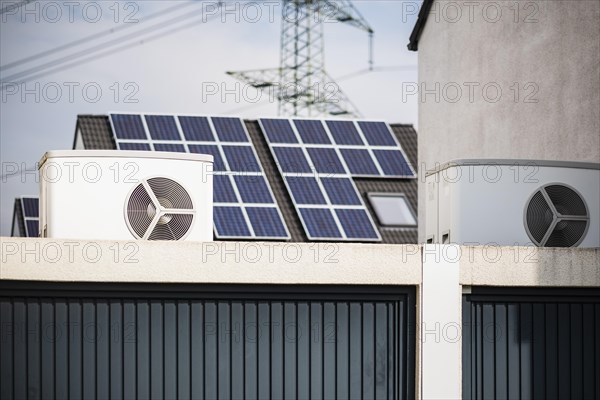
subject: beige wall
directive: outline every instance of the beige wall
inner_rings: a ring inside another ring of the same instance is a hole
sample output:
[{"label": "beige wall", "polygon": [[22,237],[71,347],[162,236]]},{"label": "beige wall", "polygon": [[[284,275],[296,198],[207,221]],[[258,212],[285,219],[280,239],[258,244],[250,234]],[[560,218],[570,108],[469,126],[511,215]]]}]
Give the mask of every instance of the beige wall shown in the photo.
[{"label": "beige wall", "polygon": [[83,241],[0,237],[0,280],[15,280],[81,282],[213,283],[266,284],[289,284],[422,285],[422,264],[446,262],[458,264],[460,271],[460,284],[468,286],[550,286],[600,287],[600,249],[469,246],[445,246],[440,254],[439,246],[359,244],[323,243],[199,242],[107,241]]},{"label": "beige wall", "polygon": [[[419,40],[419,157],[421,173],[439,163],[461,158],[517,158],[600,162],[600,1],[519,1],[516,7],[515,2],[495,1],[463,2],[436,1]],[[419,214],[420,240],[424,240],[424,185],[419,186]],[[424,92],[424,88],[438,92],[438,98]],[[461,17],[457,14],[455,5],[461,5]],[[499,97],[495,95],[497,86],[503,91]],[[485,84],[488,90],[487,98],[482,94]],[[463,95],[457,99],[457,85]],[[469,81],[474,95],[469,94]],[[518,100],[514,96],[518,85]],[[500,9],[500,18],[495,12]]]}]

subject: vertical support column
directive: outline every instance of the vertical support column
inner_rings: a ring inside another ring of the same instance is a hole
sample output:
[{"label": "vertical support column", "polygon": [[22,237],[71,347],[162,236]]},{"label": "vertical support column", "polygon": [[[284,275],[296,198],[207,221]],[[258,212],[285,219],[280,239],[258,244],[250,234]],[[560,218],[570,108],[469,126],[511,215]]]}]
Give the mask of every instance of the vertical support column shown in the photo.
[{"label": "vertical support column", "polygon": [[421,392],[422,399],[460,399],[462,395],[461,390],[462,375],[461,370],[462,353],[461,328],[461,301],[462,291],[459,282],[459,269],[460,247],[456,245],[430,245],[423,245],[423,257],[421,303]]}]

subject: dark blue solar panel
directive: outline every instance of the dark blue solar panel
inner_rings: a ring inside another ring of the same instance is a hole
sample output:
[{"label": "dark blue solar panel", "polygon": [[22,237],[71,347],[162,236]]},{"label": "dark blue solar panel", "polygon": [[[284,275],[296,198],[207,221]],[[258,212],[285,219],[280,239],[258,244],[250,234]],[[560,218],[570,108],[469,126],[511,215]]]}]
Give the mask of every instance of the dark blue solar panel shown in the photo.
[{"label": "dark blue solar panel", "polygon": [[115,132],[114,133],[116,138],[123,139],[139,139],[146,140],[147,138],[143,123],[140,115],[118,114],[111,114],[111,118]]},{"label": "dark blue solar panel", "polygon": [[210,127],[208,120],[206,117],[179,116],[179,122],[183,132],[185,139],[189,141],[216,141]]},{"label": "dark blue solar panel", "polygon": [[244,237],[250,237],[251,235],[245,219],[242,212],[241,208],[237,207],[222,207],[216,206],[214,209],[214,220],[216,231],[219,236]]},{"label": "dark blue solar panel", "polygon": [[277,161],[283,173],[309,173],[313,172],[303,153],[302,149],[298,148],[284,147],[274,147],[273,150],[276,156]]},{"label": "dark blue solar panel", "polygon": [[335,150],[331,148],[308,148],[307,150],[309,154],[315,168],[318,173],[334,173],[345,174],[346,172]]},{"label": "dark blue solar panel", "polygon": [[382,122],[373,122],[359,121],[358,123],[369,145],[376,146],[397,146],[397,144],[393,137],[391,132],[386,123]]},{"label": "dark blue solar panel", "polygon": [[256,236],[261,237],[286,238],[288,235],[278,212],[276,208],[258,207],[247,207],[246,210],[253,229]]},{"label": "dark blue solar panel", "polygon": [[401,152],[397,150],[375,150],[374,154],[378,161],[385,175],[389,175],[412,176],[413,174],[408,163]]},{"label": "dark blue solar panel", "polygon": [[349,121],[326,121],[328,127],[336,143],[342,145],[364,145],[364,144],[353,122]]},{"label": "dark blue solar panel", "polygon": [[218,136],[221,141],[230,142],[249,142],[248,138],[244,129],[242,120],[238,118],[224,117],[211,117],[213,125]]},{"label": "dark blue solar panel", "polygon": [[330,144],[331,142],[321,122],[316,120],[294,120],[294,123],[301,138],[304,143],[309,144]]},{"label": "dark blue solar panel", "polygon": [[337,205],[362,205],[356,189],[349,178],[321,178],[322,183],[332,204]]},{"label": "dark blue solar panel", "polygon": [[145,118],[149,133],[151,138],[155,140],[182,140],[178,130],[175,120],[173,116],[147,115],[146,114]]},{"label": "dark blue solar panel", "polygon": [[184,146],[180,144],[171,144],[157,143],[153,143],[155,151],[179,152],[185,153],[186,151]]},{"label": "dark blue solar panel", "polygon": [[288,184],[289,189],[296,204],[326,204],[326,201],[318,184],[315,178],[309,177],[296,177],[288,176],[284,178]]},{"label": "dark blue solar panel", "polygon": [[193,145],[189,144],[188,146],[190,153],[203,154],[208,154],[213,155],[214,159],[213,167],[213,171],[226,171],[225,165],[221,156],[218,146],[208,145]]},{"label": "dark blue solar panel", "polygon": [[378,235],[374,227],[365,210],[349,209],[337,209],[336,213],[341,224],[346,234],[347,238],[352,239],[379,239]]},{"label": "dark blue solar panel", "polygon": [[261,119],[261,123],[264,131],[268,139],[272,143],[298,143],[296,136],[288,120],[278,119]]},{"label": "dark blue solar panel", "polygon": [[367,150],[359,149],[340,149],[341,154],[345,161],[351,174],[358,175],[379,175],[378,169],[374,163],[372,158],[370,154]]},{"label": "dark blue solar panel", "polygon": [[133,142],[129,143],[119,142],[118,145],[120,150],[133,150],[146,151],[150,151],[151,149],[150,145],[146,143],[135,143]]},{"label": "dark blue solar panel", "polygon": [[35,219],[37,220],[26,220],[25,223],[26,223],[27,237],[39,237],[39,220]]},{"label": "dark blue solar panel", "polygon": [[213,175],[213,198],[214,202],[223,203],[237,203],[238,201],[231,182],[229,176],[219,175]]},{"label": "dark blue solar panel", "polygon": [[238,175],[234,177],[238,190],[243,202],[248,203],[274,203],[273,199],[271,195],[265,178],[261,176]]},{"label": "dark blue solar panel", "polygon": [[330,210],[328,209],[306,208],[300,208],[299,210],[307,231],[310,238],[340,238],[342,237]]},{"label": "dark blue solar panel", "polygon": [[39,202],[38,198],[22,198],[21,200],[23,205],[24,215],[24,217],[28,217],[37,218],[39,217]]},{"label": "dark blue solar panel", "polygon": [[254,154],[252,146],[222,146],[223,150],[229,166],[230,171],[239,172],[260,172],[261,168],[259,163]]}]

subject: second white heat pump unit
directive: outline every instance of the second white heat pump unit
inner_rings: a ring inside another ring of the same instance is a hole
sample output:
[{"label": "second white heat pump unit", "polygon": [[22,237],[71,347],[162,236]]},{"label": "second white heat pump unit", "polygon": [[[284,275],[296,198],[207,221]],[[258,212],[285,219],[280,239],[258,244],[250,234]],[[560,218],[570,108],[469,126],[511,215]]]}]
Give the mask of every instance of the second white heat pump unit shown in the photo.
[{"label": "second white heat pump unit", "polygon": [[52,151],[45,154],[39,164],[40,182],[40,233],[42,237],[70,239],[145,240],[176,240],[213,241],[212,169],[213,157],[209,155],[164,152],[85,150]]},{"label": "second white heat pump unit", "polygon": [[551,247],[600,247],[600,164],[572,162],[517,160],[459,160],[444,164],[426,174],[426,197],[425,230],[427,243],[450,243],[480,245],[488,244]]}]

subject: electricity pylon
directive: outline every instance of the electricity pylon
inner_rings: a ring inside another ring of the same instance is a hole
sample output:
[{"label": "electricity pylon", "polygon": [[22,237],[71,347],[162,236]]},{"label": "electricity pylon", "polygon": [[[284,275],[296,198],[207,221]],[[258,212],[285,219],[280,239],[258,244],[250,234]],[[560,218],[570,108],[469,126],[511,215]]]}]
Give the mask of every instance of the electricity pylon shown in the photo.
[{"label": "electricity pylon", "polygon": [[280,64],[279,68],[263,69],[244,71],[229,71],[228,74],[258,89],[269,92],[276,97],[279,103],[278,114],[282,116],[318,116],[337,115],[360,116],[360,113],[331,77],[327,74],[324,64],[324,52],[323,29],[324,24],[330,22],[346,23],[369,33],[369,65],[372,66],[372,44],[373,30],[350,1],[310,0],[285,0],[283,4],[281,37]]}]

